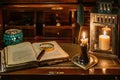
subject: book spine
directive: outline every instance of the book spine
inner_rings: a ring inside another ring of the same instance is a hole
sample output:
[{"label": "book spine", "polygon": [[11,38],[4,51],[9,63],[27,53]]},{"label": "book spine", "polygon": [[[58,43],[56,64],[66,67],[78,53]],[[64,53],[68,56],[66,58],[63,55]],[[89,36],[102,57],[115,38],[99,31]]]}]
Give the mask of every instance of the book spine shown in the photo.
[{"label": "book spine", "polygon": [[33,61],[31,62],[23,63],[23,64],[16,66],[8,67],[6,68],[6,72],[8,72],[20,70],[32,68],[37,67],[39,66],[38,61]]}]

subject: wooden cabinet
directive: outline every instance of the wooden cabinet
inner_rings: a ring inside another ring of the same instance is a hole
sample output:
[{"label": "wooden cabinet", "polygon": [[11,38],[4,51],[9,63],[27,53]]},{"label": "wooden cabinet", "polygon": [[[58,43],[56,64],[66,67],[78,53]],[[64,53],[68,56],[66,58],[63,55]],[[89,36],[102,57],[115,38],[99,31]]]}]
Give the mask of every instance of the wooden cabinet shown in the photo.
[{"label": "wooden cabinet", "polygon": [[64,11],[63,9],[63,11],[59,11],[55,10],[56,11],[50,10],[52,11],[44,11],[43,18],[44,16],[44,24],[51,25],[56,25],[56,20],[59,18],[60,23],[63,25],[69,25],[70,24],[70,20],[69,19],[71,15],[70,16],[70,11],[68,10]]},{"label": "wooden cabinet", "polygon": [[[7,30],[5,29],[15,28],[22,29],[23,31],[24,38],[30,37],[31,38],[42,37],[49,38],[53,38],[53,37],[58,39],[61,38],[66,39],[64,38],[71,39],[72,39],[74,35],[74,27],[71,26],[72,24],[72,11],[76,12],[78,6],[77,1],[79,0],[13,0],[11,1],[7,0],[3,0],[3,4],[7,4],[3,6],[2,5],[3,13],[3,31]],[[59,15],[60,19],[60,24],[63,26],[56,27],[57,18],[58,20],[57,14]],[[43,25],[44,24],[47,26],[43,27]],[[60,7],[63,9],[58,9]],[[65,25],[69,25],[69,26],[65,26]],[[53,9],[54,7],[55,9],[55,10]],[[48,25],[53,25],[51,26]]]},{"label": "wooden cabinet", "polygon": [[92,5],[88,6],[89,5],[84,5],[84,26],[90,26],[90,14],[92,9],[95,5],[96,4]]},{"label": "wooden cabinet", "polygon": [[3,31],[3,27],[2,14],[2,10],[0,8],[0,41],[2,39]]},{"label": "wooden cabinet", "polygon": [[59,3],[63,2],[67,3],[76,2],[79,0],[2,0],[2,2],[6,3],[10,2],[8,3],[27,3],[25,2],[29,3],[33,3],[32,2],[36,3],[40,3],[43,2],[41,3],[45,2],[47,3],[52,2],[58,2],[56,3],[60,2]]},{"label": "wooden cabinet", "polygon": [[[27,36],[28,35],[32,36],[34,32],[34,36],[36,33],[36,35],[42,37],[40,36],[45,36],[41,33],[43,32],[43,28],[42,25],[45,24],[46,26],[51,25],[53,26],[56,25],[56,16],[58,14],[60,18],[60,21],[61,25],[70,25],[72,24],[72,20],[71,16],[72,18],[71,12],[72,10],[76,11],[77,7],[77,4],[68,4],[66,3],[70,1],[68,0],[63,4],[62,3],[58,4],[60,3],[57,4],[55,3],[53,4],[52,2],[49,6],[46,2],[46,4],[40,3],[42,4],[37,3],[39,4],[29,3],[31,4],[26,3],[22,2],[24,3],[19,3],[10,4],[3,6],[4,14],[3,12],[4,16],[3,17],[4,21],[3,24],[4,22],[4,27],[3,27],[5,30],[11,28],[19,28],[23,30],[24,30],[25,33],[23,34]],[[63,8],[62,10],[53,10],[51,9],[55,7],[58,6],[59,8],[59,6]],[[69,32],[71,33],[65,34],[63,35],[68,35],[74,32]],[[28,31],[30,32],[32,33],[28,33]],[[61,35],[63,36],[62,33]],[[15,0],[11,0],[13,1]],[[19,2],[19,0],[17,1]],[[24,0],[26,1],[28,0]],[[61,1],[63,0],[59,0]],[[54,21],[55,23],[53,23]],[[53,32],[52,30],[51,32]],[[28,28],[30,29],[27,29]]]},{"label": "wooden cabinet", "polygon": [[30,10],[17,9],[17,10],[12,9],[8,10],[6,10],[8,9],[4,10],[4,31],[8,29],[14,28],[15,29],[21,29],[23,33],[24,38],[35,37],[36,35],[36,24],[35,19],[36,21],[35,17],[36,19],[36,13],[34,11]]},{"label": "wooden cabinet", "polygon": [[46,38],[50,38],[63,39],[72,39],[74,36],[74,26],[46,26],[44,27],[43,28],[43,36]]}]

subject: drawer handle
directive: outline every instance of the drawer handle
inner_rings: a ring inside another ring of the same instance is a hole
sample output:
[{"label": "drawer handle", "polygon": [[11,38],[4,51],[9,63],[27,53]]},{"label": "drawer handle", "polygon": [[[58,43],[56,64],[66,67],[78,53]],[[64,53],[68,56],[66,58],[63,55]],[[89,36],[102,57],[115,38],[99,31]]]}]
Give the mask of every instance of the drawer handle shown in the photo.
[{"label": "drawer handle", "polygon": [[57,31],[57,35],[60,35],[59,31],[58,33]]}]

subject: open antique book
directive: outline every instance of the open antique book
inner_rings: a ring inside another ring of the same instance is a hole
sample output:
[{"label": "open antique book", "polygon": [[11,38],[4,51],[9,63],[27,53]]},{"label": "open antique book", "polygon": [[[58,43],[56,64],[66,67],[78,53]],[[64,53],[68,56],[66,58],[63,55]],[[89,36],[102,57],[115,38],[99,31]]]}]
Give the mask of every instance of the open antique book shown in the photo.
[{"label": "open antique book", "polygon": [[[23,42],[15,45],[11,45],[6,47],[2,50],[0,55],[1,57],[0,61],[1,63],[0,71],[3,72],[9,71],[22,69],[32,67],[38,66],[49,65],[53,64],[59,62],[57,63],[69,60],[69,55],[61,48],[57,42],[53,41],[48,41],[50,42],[35,42],[37,43]],[[39,58],[41,54],[43,55],[41,56],[43,57]]]}]

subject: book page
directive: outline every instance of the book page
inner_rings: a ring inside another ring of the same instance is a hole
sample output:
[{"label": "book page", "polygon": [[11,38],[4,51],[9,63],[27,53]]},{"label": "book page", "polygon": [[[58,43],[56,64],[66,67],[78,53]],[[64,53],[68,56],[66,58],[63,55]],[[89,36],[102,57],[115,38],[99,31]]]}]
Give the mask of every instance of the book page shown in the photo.
[{"label": "book page", "polygon": [[[37,54],[36,53],[36,58],[38,56],[41,51],[40,48],[40,44],[47,43],[53,44],[54,45],[54,49],[49,51],[45,51],[45,54],[41,57],[40,61],[48,60],[55,59],[66,58],[70,57],[69,56],[59,45],[56,41],[50,41],[48,42],[40,42],[42,43],[38,42],[39,43],[33,43],[33,47],[35,50]],[[47,46],[48,46],[48,45],[47,44]]]},{"label": "book page", "polygon": [[8,49],[8,53],[6,54],[10,55],[8,57],[7,64],[10,65],[23,63],[27,62],[34,61],[36,60],[35,53],[30,42],[22,42],[24,43],[15,44],[17,45],[12,45],[7,47]]}]

